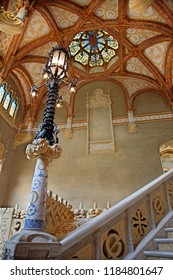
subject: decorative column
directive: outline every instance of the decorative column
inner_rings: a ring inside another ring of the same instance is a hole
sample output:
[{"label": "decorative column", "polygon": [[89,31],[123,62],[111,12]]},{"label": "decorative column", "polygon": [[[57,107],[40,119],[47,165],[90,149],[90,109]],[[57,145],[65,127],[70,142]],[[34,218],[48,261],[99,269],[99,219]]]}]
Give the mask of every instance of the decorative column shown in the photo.
[{"label": "decorative column", "polygon": [[44,230],[45,224],[45,197],[47,193],[48,171],[48,167],[49,163],[54,159],[59,158],[61,154],[61,149],[57,144],[50,146],[48,142],[44,139],[35,139],[32,144],[29,144],[26,149],[27,158],[32,159],[30,158],[36,157],[36,163],[35,170],[32,182],[31,191],[29,201],[29,205],[28,205],[26,217],[24,225],[24,229],[33,229]]},{"label": "decorative column", "polygon": [[[27,158],[36,158],[36,163],[35,170],[32,182],[31,190],[24,227],[24,229],[13,236],[5,243],[3,253],[3,259],[58,259],[60,252],[60,244],[54,236],[44,231],[45,227],[45,197],[47,193],[48,169],[49,162],[50,162],[54,159],[59,158],[61,154],[61,149],[58,144],[59,141],[57,135],[59,132],[58,126],[54,123],[55,110],[57,105],[62,103],[62,98],[59,93],[59,84],[64,82],[64,78],[66,78],[66,74],[68,63],[68,50],[62,47],[55,46],[50,52],[48,60],[43,71],[46,83],[40,86],[32,85],[31,88],[31,96],[36,98],[38,89],[45,85],[48,87],[48,94],[42,122],[39,126],[32,144],[29,144],[26,149]],[[70,85],[70,89],[74,92],[74,88],[76,87],[77,79],[74,79]],[[42,246],[38,245],[41,241]]]},{"label": "decorative column", "polygon": [[129,133],[133,133],[131,134],[137,133],[137,124],[135,122],[135,118],[132,110],[129,110],[128,113],[129,124],[128,125]]},{"label": "decorative column", "polygon": [[72,139],[73,135],[72,122],[72,116],[68,116],[67,121],[66,129],[65,134],[68,139]]}]

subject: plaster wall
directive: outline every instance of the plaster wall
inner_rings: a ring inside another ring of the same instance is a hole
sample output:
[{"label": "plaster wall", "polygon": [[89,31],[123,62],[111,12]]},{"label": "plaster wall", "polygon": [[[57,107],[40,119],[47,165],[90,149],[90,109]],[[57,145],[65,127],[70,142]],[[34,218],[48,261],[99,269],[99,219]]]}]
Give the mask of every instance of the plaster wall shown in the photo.
[{"label": "plaster wall", "polygon": [[[59,137],[60,143],[63,150],[62,155],[60,158],[50,163],[49,170],[48,188],[71,203],[75,209],[79,206],[79,202],[83,202],[84,208],[92,208],[93,202],[97,202],[99,208],[105,208],[108,201],[113,205],[114,204],[152,180],[162,174],[162,170],[159,155],[159,146],[163,139],[173,136],[173,125],[171,121],[159,122],[142,124],[138,125],[138,134],[129,134],[127,126],[114,126],[117,152],[113,153],[100,153],[89,155],[86,152],[86,129],[74,131],[73,139],[69,140],[61,132]],[[35,164],[35,160],[29,160],[26,158],[24,145],[16,149],[10,176],[10,189],[6,201],[6,205],[12,206],[18,203],[22,209],[27,206],[31,184]]]},{"label": "plaster wall", "polygon": [[13,162],[14,164],[13,155],[14,151],[12,146],[15,134],[15,130],[14,130],[3,120],[1,116],[0,117],[0,130],[2,135],[2,139],[1,140],[6,147],[7,151],[6,150],[5,160],[3,165],[2,170],[0,174],[0,206],[3,206],[8,195],[9,195],[8,191],[10,174],[11,169]]},{"label": "plaster wall", "polygon": [[[84,208],[92,208],[94,202],[97,202],[98,207],[105,208],[108,201],[113,205],[157,177],[162,174],[162,170],[159,153],[159,145],[166,139],[173,136],[173,123],[171,120],[159,121],[147,122],[138,124],[138,131],[135,135],[129,133],[127,124],[114,126],[114,134],[116,145],[116,152],[98,152],[94,154],[87,155],[87,128],[73,130],[73,139],[67,139],[63,131],[59,132],[59,143],[63,151],[60,158],[50,163],[49,170],[48,188],[71,203],[74,208],[78,208],[79,203],[83,202]],[[26,144],[18,147],[14,154],[14,160],[10,171],[9,186],[9,191],[4,203],[8,206],[14,206],[17,202],[21,208],[26,208],[28,201],[35,164],[35,160],[27,160],[25,152]],[[75,98],[74,109],[74,121],[87,120],[86,102],[87,92],[91,92],[97,88],[101,88],[105,91],[109,90],[112,102],[112,114],[113,118],[127,116],[127,111],[125,99],[125,95],[121,87],[113,82],[101,81],[97,81],[85,85],[80,88]],[[151,92],[149,93],[142,93],[135,98],[134,107],[136,114],[146,114],[158,112],[167,112],[171,110],[163,99],[158,93]],[[56,121],[66,122],[66,118],[65,109],[61,109],[60,114],[56,113]],[[41,117],[41,110],[39,114]]]}]

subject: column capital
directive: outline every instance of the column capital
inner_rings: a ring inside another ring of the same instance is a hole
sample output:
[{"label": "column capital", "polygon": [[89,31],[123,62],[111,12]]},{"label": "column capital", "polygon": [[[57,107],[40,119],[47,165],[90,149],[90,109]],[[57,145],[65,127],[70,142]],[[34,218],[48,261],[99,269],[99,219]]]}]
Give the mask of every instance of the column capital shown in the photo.
[{"label": "column capital", "polygon": [[45,139],[40,138],[38,139],[33,140],[32,144],[27,145],[26,150],[26,154],[28,159],[31,159],[35,157],[37,158],[40,157],[44,157],[48,159],[49,161],[53,161],[52,160],[60,157],[62,151],[61,147],[57,144],[52,145],[54,146],[49,145],[48,141]]}]

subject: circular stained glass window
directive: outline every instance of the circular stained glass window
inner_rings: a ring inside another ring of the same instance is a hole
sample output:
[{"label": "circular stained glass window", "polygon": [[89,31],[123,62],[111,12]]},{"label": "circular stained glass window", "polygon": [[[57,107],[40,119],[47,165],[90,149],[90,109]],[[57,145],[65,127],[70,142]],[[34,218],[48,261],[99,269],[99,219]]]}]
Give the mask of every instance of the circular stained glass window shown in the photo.
[{"label": "circular stained glass window", "polygon": [[96,31],[91,31],[81,32],[76,35],[72,41],[69,46],[70,52],[72,57],[74,57],[74,60],[80,63],[85,66],[85,65],[89,65],[90,67],[99,66],[103,66],[109,62],[115,55],[116,57],[116,51],[118,48],[118,41],[105,31],[103,30],[98,30]]}]

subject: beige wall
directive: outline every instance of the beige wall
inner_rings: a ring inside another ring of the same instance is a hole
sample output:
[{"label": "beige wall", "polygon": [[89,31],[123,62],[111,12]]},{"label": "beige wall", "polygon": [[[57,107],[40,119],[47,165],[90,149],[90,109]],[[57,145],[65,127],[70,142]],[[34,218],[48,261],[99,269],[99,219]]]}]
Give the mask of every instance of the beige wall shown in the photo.
[{"label": "beige wall", "polygon": [[[85,208],[91,208],[94,202],[98,202],[98,207],[102,208],[106,207],[108,200],[112,205],[138,189],[158,176],[163,173],[162,171],[159,154],[159,147],[163,140],[173,136],[173,121],[158,121],[138,124],[138,134],[129,134],[127,124],[118,126],[114,126],[114,132],[117,150],[115,153],[107,152],[87,155],[87,128],[74,130],[72,139],[67,139],[62,131],[59,134],[59,143],[63,150],[61,158],[53,161],[49,167],[49,181],[48,186],[52,191],[70,202],[74,208],[78,208],[79,202],[83,202]],[[22,209],[27,206],[35,164],[35,160],[27,160],[25,153],[26,144],[17,148],[14,154],[14,158],[10,174],[9,183],[10,191],[6,197],[5,204],[9,206],[14,206],[17,202]],[[76,96],[75,102],[74,121],[86,120],[86,94],[99,87],[110,91],[112,98],[113,117],[127,116],[127,112],[125,104],[125,98],[122,89],[116,84],[103,81],[86,85],[80,89]],[[162,98],[158,93],[144,93],[135,98],[134,106],[136,114],[155,112],[155,106],[161,112],[170,111],[170,109]],[[60,121],[66,121],[63,109],[58,117],[58,110],[56,114],[56,119]]]},{"label": "beige wall", "polygon": [[[165,121],[138,125],[138,134],[129,134],[127,126],[114,126],[117,149],[117,153],[102,153],[90,155],[86,155],[86,129],[74,131],[73,140],[66,139],[63,133],[60,133],[60,144],[63,150],[62,157],[52,162],[49,167],[49,188],[61,197],[65,198],[72,204],[75,209],[78,205],[81,200],[84,204],[84,207],[91,208],[94,201],[98,202],[98,206],[102,208],[106,206],[106,202],[109,201],[113,204],[130,194],[161,174],[162,172],[159,155],[159,146],[163,139],[173,136],[173,123],[170,121]],[[10,174],[10,191],[6,201],[6,205],[11,206],[18,203],[21,208],[25,208],[27,204],[32,180],[32,176],[34,171],[35,161],[27,159],[25,153],[25,147],[21,146],[15,151],[13,164]]]},{"label": "beige wall", "polygon": [[15,133],[15,131],[3,120],[1,116],[0,117],[0,130],[2,134],[2,141],[5,145],[7,148],[5,159],[2,170],[0,174],[0,206],[3,206],[8,195],[9,195],[8,190],[9,185],[9,181],[11,169],[12,164],[14,163],[13,154],[14,151],[12,146]]}]

